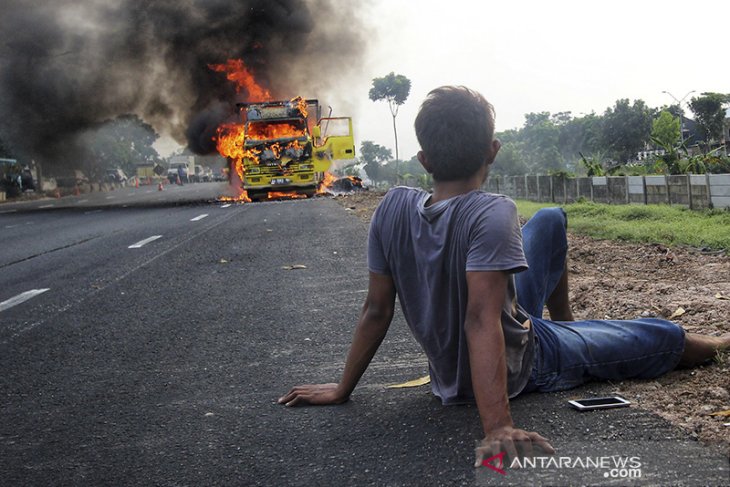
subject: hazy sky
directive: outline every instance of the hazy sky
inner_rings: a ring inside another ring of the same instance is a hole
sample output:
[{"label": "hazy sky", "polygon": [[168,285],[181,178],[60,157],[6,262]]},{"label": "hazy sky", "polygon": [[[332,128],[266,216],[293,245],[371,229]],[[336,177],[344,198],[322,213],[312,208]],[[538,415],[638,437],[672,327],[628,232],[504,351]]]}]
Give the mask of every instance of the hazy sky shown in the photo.
[{"label": "hazy sky", "polygon": [[462,84],[482,92],[496,107],[498,131],[522,126],[525,113],[571,111],[575,116],[593,111],[601,113],[619,98],[641,99],[653,107],[674,103],[664,90],[681,99],[689,90],[730,93],[730,41],[729,33],[730,2],[699,0],[688,2],[671,1],[615,0],[608,2],[560,0],[546,1],[505,0],[501,1],[431,0],[375,0],[369,10],[369,23],[373,29],[368,59],[361,68],[361,81],[351,86],[351,96],[356,98],[355,128],[358,149],[361,140],[372,140],[393,150],[394,146],[390,115],[386,102],[372,103],[367,96],[372,79],[393,71],[412,80],[411,94],[398,116],[400,158],[408,159],[419,150],[412,126],[420,103],[431,89],[444,84]]},{"label": "hazy sky", "polygon": [[[642,99],[651,107],[675,103],[666,91],[680,99],[693,89],[698,92],[686,98],[684,108],[690,97],[706,91],[730,93],[730,26],[730,2],[697,0],[691,2],[634,0],[592,1],[563,0],[543,1],[521,0],[484,1],[468,0],[370,0],[363,23],[370,29],[366,57],[341,68],[348,70],[337,94],[297,93],[306,97],[317,97],[331,103],[336,116],[352,115],[355,127],[356,147],[365,139],[394,149],[392,125],[386,102],[374,103],[367,98],[372,79],[393,72],[407,76],[413,82],[409,100],[399,109],[398,122],[400,159],[408,159],[419,150],[413,129],[413,122],[420,104],[431,89],[446,84],[461,84],[480,91],[496,106],[497,131],[521,127],[526,113],[571,111],[574,116],[592,112],[601,114],[619,98]],[[158,144],[162,153],[172,151],[171,144]]]}]

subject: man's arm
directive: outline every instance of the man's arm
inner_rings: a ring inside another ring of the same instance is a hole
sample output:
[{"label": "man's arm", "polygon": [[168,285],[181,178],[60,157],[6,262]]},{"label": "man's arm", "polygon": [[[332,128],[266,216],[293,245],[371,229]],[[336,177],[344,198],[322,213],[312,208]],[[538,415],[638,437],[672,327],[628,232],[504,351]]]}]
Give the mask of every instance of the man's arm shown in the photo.
[{"label": "man's arm", "polygon": [[505,451],[511,459],[518,455],[518,445],[524,454],[531,455],[533,444],[550,453],[554,451],[546,439],[534,432],[527,432],[514,427],[510,413],[507,386],[506,352],[501,322],[501,314],[507,292],[508,276],[505,272],[480,271],[467,273],[468,299],[465,323],[465,331],[469,353],[472,385],[485,437],[477,451],[476,466],[480,466],[482,459]]},{"label": "man's arm", "polygon": [[294,406],[301,403],[318,404],[338,404],[346,402],[375,354],[386,334],[393,317],[396,292],[392,277],[371,272],[370,275],[368,292],[352,342],[340,383],[320,384],[309,384],[296,386],[278,400],[281,405]]}]

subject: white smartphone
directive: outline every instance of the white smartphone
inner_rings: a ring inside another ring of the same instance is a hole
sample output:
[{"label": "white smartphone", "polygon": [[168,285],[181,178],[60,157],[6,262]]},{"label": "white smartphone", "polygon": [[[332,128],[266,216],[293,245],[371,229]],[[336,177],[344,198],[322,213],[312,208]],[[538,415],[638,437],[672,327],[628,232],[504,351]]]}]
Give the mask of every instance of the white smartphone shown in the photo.
[{"label": "white smartphone", "polygon": [[577,410],[582,411],[623,407],[628,407],[631,403],[625,399],[617,396],[611,397],[604,397],[569,400],[568,403]]}]

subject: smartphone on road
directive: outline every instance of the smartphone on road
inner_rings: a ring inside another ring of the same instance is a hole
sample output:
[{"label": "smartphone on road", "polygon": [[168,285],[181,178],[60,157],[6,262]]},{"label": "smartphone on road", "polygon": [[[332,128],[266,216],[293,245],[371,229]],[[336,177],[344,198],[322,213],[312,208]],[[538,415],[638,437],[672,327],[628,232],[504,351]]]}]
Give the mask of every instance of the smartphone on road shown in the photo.
[{"label": "smartphone on road", "polygon": [[599,409],[605,409],[623,407],[628,407],[631,403],[625,399],[617,396],[607,397],[589,398],[573,400],[569,400],[568,402],[571,406],[580,411],[585,411]]}]

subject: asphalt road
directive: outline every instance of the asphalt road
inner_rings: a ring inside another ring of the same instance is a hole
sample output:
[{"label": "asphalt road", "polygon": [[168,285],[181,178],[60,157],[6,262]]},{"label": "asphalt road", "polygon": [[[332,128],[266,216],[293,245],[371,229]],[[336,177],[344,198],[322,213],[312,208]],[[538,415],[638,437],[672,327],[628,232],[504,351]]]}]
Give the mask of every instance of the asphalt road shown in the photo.
[{"label": "asphalt road", "polygon": [[[481,430],[474,406],[442,407],[425,386],[400,390],[385,387],[426,375],[427,363],[398,313],[385,342],[349,403],[334,407],[284,408],[275,400],[295,383],[337,381],[367,285],[365,254],[367,227],[337,203],[327,198],[239,205],[215,203],[222,185],[202,184],[167,188],[161,193],[149,187],[0,206],[0,485],[708,485],[730,485],[727,453],[703,446],[654,415],[636,408],[579,413],[567,407],[566,399],[611,393],[612,385],[593,385],[563,394],[530,394],[511,403],[515,423],[550,438],[562,462],[508,471],[503,475],[489,468],[473,468],[473,450]],[[633,460],[622,469],[608,464],[618,458]],[[589,459],[601,466],[582,467]]]}]

